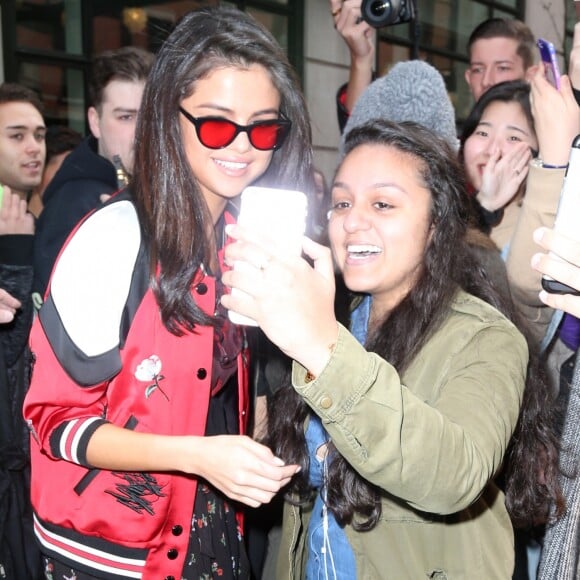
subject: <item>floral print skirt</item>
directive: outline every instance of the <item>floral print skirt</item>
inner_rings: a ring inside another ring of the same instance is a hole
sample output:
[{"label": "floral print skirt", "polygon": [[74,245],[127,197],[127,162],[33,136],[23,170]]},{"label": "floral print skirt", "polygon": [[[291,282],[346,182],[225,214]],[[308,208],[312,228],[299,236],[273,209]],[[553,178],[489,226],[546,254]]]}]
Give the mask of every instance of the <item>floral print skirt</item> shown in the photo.
[{"label": "floral print skirt", "polygon": [[219,579],[244,580],[250,578],[250,565],[246,552],[242,532],[237,522],[235,512],[231,505],[213,488],[200,481],[197,493],[189,545],[189,552],[184,565],[182,580],[208,580]]}]

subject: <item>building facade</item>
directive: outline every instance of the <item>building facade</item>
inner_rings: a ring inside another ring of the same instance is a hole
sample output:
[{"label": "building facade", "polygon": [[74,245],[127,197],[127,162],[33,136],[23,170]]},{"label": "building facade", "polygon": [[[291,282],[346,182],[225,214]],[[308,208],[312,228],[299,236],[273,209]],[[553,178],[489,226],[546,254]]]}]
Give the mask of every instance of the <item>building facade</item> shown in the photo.
[{"label": "building facade", "polygon": [[[186,12],[200,6],[217,3],[211,0],[0,0],[0,26],[2,54],[0,60],[0,80],[19,82],[36,90],[45,102],[47,123],[62,123],[86,133],[87,77],[93,56],[101,51],[125,45],[135,45],[155,51],[179,18]],[[554,0],[547,2],[532,0],[416,0],[418,14],[414,22],[377,29],[376,72],[383,75],[395,62],[416,57],[425,59],[442,72],[459,118],[463,118],[472,104],[463,75],[467,64],[466,43],[472,29],[481,21],[492,16],[519,18],[527,22],[537,37],[542,36],[552,41],[559,51],[564,69],[574,20],[573,0]],[[328,0],[232,0],[227,3],[249,12],[270,29],[286,50],[302,81],[311,116],[316,164],[328,178],[332,175],[336,163],[339,135],[335,107],[336,90],[348,79],[349,57],[347,48],[333,27]]]}]

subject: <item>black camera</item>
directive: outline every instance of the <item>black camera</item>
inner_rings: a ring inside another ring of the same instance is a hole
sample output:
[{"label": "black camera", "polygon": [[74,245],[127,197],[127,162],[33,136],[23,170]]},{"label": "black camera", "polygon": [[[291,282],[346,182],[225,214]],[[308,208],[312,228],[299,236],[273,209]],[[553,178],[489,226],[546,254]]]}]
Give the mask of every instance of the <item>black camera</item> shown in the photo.
[{"label": "black camera", "polygon": [[361,14],[363,19],[374,28],[378,28],[411,21],[415,16],[416,10],[414,0],[363,0],[361,6]]}]

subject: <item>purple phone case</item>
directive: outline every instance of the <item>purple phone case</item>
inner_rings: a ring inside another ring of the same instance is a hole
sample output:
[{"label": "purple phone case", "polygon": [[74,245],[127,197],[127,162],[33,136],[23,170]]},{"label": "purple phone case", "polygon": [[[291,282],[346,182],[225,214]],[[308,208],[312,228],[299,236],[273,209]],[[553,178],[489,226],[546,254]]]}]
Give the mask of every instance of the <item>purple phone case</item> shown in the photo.
[{"label": "purple phone case", "polygon": [[560,74],[555,47],[551,42],[541,38],[536,41],[540,52],[541,60],[546,64],[546,76],[548,81],[559,90],[560,88]]}]

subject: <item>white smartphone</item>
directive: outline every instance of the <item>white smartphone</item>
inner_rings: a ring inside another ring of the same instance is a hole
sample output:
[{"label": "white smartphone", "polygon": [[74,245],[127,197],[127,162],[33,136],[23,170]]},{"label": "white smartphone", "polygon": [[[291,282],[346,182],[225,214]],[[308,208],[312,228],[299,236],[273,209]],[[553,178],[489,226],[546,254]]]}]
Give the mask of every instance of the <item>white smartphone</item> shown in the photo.
[{"label": "white smartphone", "polygon": [[[307,199],[305,194],[299,191],[255,186],[250,186],[242,192],[238,223],[248,229],[258,232],[263,239],[267,240],[272,251],[281,256],[296,256],[301,254],[303,237],[305,232],[307,212]],[[239,324],[257,326],[256,321],[229,310],[228,314],[230,321]],[[234,269],[247,267],[256,269],[244,262],[239,261],[234,264]],[[240,291],[232,288],[233,294]]]},{"label": "white smartphone", "polygon": [[[580,135],[578,135],[572,143],[568,166],[561,192],[556,216],[554,226],[554,230],[576,241],[580,241]],[[542,286],[546,291],[551,293],[580,295],[580,292],[575,289],[549,277],[544,275],[542,278]],[[556,258],[561,259],[556,256],[552,254]]]}]

